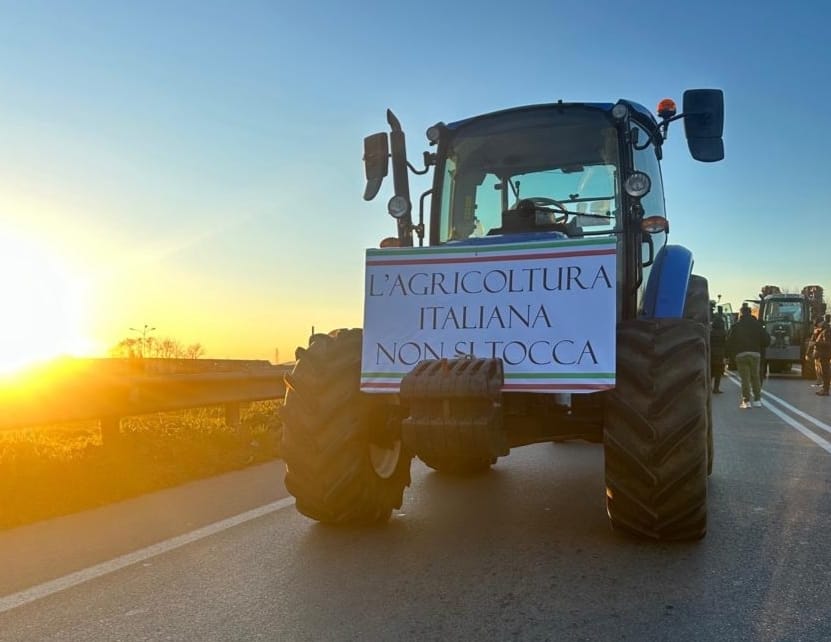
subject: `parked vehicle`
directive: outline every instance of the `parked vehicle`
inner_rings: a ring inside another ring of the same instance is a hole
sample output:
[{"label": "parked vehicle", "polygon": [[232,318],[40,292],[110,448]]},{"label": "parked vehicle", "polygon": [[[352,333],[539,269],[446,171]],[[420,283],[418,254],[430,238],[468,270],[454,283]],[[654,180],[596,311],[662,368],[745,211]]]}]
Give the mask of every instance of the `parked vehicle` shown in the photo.
[{"label": "parked vehicle", "polygon": [[[444,474],[467,474],[485,471],[515,446],[577,438],[604,442],[607,511],[613,528],[658,540],[696,539],[706,534],[707,480],[713,457],[709,375],[709,292],[706,278],[692,274],[693,254],[686,247],[668,244],[660,163],[669,124],[683,117],[690,153],[701,162],[722,160],[723,99],[721,90],[689,90],[684,95],[682,115],[671,100],[660,102],[657,120],[645,107],[625,99],[612,103],[551,103],[504,110],[429,128],[426,135],[434,151],[424,153],[425,170],[416,170],[407,159],[404,134],[397,118],[388,110],[390,131],[365,138],[366,200],[376,197],[391,161],[395,193],[387,205],[399,232],[366,254],[364,328],[312,335],[308,348],[299,348],[282,411],[286,484],[300,512],[319,521],[339,524],[380,522],[401,505],[413,455]],[[418,222],[413,222],[408,173],[433,171],[432,187],[419,197]],[[425,223],[424,204],[429,199],[429,228]]]},{"label": "parked vehicle", "polygon": [[770,285],[767,293],[763,292],[759,304],[759,317],[772,339],[771,345],[766,349],[766,359],[770,373],[789,373],[794,365],[799,365],[804,378],[812,378],[816,377],[813,359],[808,357],[808,346],[815,319],[824,315],[823,287],[815,285],[804,287],[800,293],[783,293]]}]

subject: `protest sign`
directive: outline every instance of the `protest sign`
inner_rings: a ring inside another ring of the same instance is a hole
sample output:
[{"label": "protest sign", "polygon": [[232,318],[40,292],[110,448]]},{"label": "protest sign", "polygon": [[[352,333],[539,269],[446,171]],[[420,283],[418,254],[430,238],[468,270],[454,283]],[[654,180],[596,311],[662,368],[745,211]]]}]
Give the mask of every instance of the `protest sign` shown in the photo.
[{"label": "protest sign", "polygon": [[616,276],[616,238],[604,238],[441,246],[425,248],[367,249],[361,389],[367,392],[397,393],[402,377],[422,360],[470,356],[502,359],[505,373],[504,391],[587,393],[615,386]]}]

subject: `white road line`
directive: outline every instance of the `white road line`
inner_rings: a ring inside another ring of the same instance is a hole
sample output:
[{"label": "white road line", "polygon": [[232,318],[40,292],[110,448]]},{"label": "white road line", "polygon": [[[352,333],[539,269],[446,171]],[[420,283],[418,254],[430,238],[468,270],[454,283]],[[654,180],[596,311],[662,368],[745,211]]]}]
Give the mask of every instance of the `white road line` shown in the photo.
[{"label": "white road line", "polygon": [[4,597],[0,598],[0,614],[88,581],[111,573],[126,567],[173,550],[252,520],[294,505],[294,497],[282,499],[161,542],[107,561]]},{"label": "white road line", "polygon": [[789,425],[807,437],[830,454],[831,454],[831,443],[830,443],[797,421],[786,414],[778,408],[769,404],[766,407]]},{"label": "white road line", "polygon": [[762,394],[773,398],[780,404],[792,412],[827,432],[831,434],[831,426],[817,419],[769,392],[762,390]]},{"label": "white road line", "polygon": [[[805,426],[786,414],[781,410],[775,406],[769,403],[764,406],[776,415],[786,423],[815,443],[826,451],[831,455],[831,443],[827,441]],[[769,392],[762,390],[763,396],[772,398],[796,414],[802,417],[821,428],[831,433],[831,427],[826,424],[802,411]],[[740,381],[728,374],[727,378],[740,388],[741,386]]]}]

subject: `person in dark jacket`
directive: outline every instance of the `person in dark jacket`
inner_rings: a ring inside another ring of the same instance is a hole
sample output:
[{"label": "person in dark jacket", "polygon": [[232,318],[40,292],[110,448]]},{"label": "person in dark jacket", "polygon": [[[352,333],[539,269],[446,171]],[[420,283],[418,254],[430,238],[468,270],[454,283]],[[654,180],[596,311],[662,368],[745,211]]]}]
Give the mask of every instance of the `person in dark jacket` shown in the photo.
[{"label": "person in dark jacket", "polygon": [[815,383],[811,383],[811,387],[820,388],[822,387],[822,380],[820,359],[817,357],[815,348],[816,340],[822,329],[823,323],[823,317],[817,317],[814,322],[814,326],[809,341],[806,353],[806,360],[809,360],[813,362],[815,370]]},{"label": "person in dark jacket", "polygon": [[816,338],[814,346],[815,354],[819,362],[822,380],[822,389],[815,394],[822,396],[829,396],[829,389],[831,386],[831,316],[826,315],[820,330],[815,334]]},{"label": "person in dark jacket", "polygon": [[[742,396],[740,408],[761,407],[761,383],[760,370],[761,354],[771,341],[770,336],[760,322],[751,315],[751,309],[747,306],[742,306],[738,322],[731,329],[727,336],[726,347],[729,355],[734,356],[741,380]],[[751,391],[753,396],[751,401]]]},{"label": "person in dark jacket", "polygon": [[725,325],[722,317],[717,315],[713,319],[711,324],[710,339],[711,372],[712,380],[712,392],[717,394],[721,393],[720,384],[724,368],[726,338]]}]

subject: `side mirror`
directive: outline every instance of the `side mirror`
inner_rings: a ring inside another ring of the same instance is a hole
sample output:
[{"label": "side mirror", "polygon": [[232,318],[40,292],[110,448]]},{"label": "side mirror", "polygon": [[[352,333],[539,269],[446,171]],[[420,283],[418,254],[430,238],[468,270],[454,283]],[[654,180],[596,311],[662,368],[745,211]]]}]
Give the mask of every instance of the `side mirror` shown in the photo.
[{"label": "side mirror", "polygon": [[724,113],[723,92],[717,89],[697,89],[685,91],[683,97],[683,110],[685,130],[690,152],[694,159],[704,162],[715,162],[724,159],[723,132]]},{"label": "side mirror", "polygon": [[364,142],[364,156],[363,156],[366,180],[366,185],[363,198],[368,201],[372,200],[378,193],[384,178],[388,175],[389,153],[388,133],[381,132],[365,137]]}]

